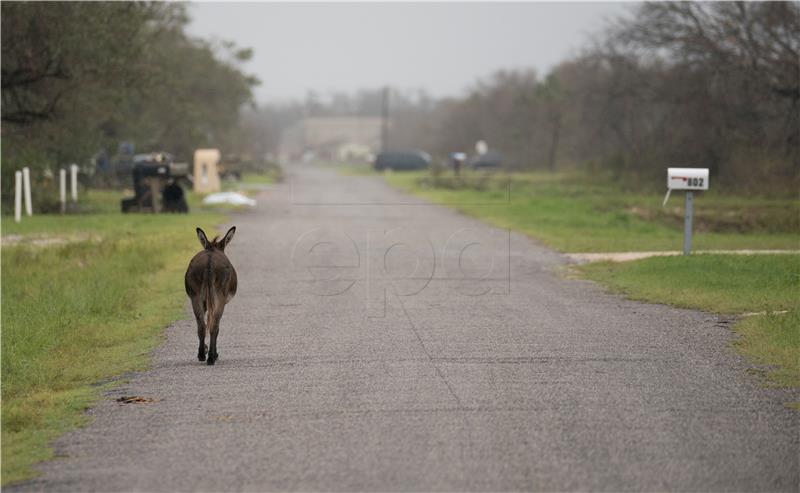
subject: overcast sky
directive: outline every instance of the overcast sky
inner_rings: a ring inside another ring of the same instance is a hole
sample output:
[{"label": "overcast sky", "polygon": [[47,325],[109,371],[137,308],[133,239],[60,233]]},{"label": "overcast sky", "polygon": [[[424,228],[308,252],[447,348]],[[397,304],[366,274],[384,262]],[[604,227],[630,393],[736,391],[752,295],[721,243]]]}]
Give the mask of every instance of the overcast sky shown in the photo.
[{"label": "overcast sky", "polygon": [[376,88],[387,84],[400,89],[424,88],[433,96],[459,95],[479,78],[487,76],[498,69],[533,68],[542,73],[564,58],[576,53],[607,20],[626,13],[632,7],[629,3],[264,3],[209,3],[190,4],[190,33],[207,39],[230,40],[255,50],[254,58],[244,67],[263,81],[256,91],[258,102],[272,102],[304,97],[309,89],[324,95],[332,91],[353,91],[360,88]]}]

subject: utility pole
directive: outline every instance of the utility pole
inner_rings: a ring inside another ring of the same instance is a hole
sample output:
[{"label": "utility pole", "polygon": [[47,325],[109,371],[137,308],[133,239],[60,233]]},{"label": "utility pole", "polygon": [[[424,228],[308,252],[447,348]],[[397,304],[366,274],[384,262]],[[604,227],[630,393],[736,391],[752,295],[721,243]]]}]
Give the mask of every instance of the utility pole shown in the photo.
[{"label": "utility pole", "polygon": [[390,88],[386,85],[383,89],[382,100],[382,110],[381,117],[382,115],[381,138],[381,151],[388,151],[388,136],[389,128],[388,130],[389,118],[389,106]]}]

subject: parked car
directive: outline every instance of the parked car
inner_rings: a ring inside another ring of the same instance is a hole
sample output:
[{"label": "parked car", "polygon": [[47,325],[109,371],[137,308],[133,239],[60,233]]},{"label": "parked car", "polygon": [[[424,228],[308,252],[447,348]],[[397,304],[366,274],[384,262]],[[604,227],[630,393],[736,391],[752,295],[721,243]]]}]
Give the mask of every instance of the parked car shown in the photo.
[{"label": "parked car", "polygon": [[415,150],[411,151],[392,151],[382,152],[377,155],[373,164],[375,170],[382,171],[386,169],[399,170],[414,170],[427,168],[431,162],[431,156],[422,151]]},{"label": "parked car", "polygon": [[493,150],[488,150],[486,153],[473,155],[469,158],[468,163],[469,167],[474,169],[483,168],[502,168],[505,164],[504,156],[500,152]]}]

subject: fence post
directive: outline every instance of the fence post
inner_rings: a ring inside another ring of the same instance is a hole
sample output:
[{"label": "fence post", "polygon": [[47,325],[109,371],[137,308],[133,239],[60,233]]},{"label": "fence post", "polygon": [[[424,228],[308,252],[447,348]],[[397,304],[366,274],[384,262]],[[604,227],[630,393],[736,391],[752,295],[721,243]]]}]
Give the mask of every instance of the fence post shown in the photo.
[{"label": "fence post", "polygon": [[66,212],[66,169],[61,168],[59,172],[60,182],[60,198],[61,212],[62,214]]},{"label": "fence post", "polygon": [[19,223],[21,220],[22,196],[22,171],[16,171],[15,174],[15,222]]},{"label": "fence post", "polygon": [[24,198],[26,214],[28,216],[32,216],[32,204],[31,191],[30,174],[30,170],[27,166],[22,169],[23,177],[23,184]]},{"label": "fence post", "polygon": [[71,177],[71,196],[73,202],[77,202],[78,198],[78,187],[77,185],[78,167],[75,163],[70,165]]}]

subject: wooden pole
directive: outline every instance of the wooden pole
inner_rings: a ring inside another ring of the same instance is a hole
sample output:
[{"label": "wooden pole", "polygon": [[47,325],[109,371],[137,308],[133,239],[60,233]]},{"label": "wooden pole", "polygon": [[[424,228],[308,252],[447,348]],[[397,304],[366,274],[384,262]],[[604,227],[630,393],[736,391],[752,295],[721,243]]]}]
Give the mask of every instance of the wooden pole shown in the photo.
[{"label": "wooden pole", "polygon": [[387,151],[389,145],[388,141],[389,137],[389,109],[390,89],[387,85],[382,91],[381,126],[381,151]]}]

